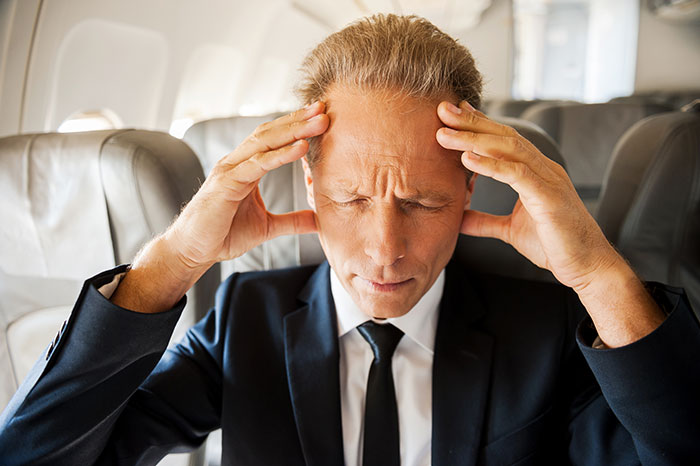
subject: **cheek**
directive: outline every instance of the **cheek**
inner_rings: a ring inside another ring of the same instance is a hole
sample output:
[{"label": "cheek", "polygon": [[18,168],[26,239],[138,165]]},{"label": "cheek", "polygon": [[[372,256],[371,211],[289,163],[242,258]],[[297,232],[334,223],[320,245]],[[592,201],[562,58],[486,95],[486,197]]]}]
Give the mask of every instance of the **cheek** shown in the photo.
[{"label": "cheek", "polygon": [[347,250],[358,250],[357,246],[360,236],[359,232],[360,222],[352,215],[348,212],[341,211],[337,209],[329,203],[317,204],[316,214],[319,229],[318,234],[327,256],[331,253],[337,254],[342,253]]},{"label": "cheek", "polygon": [[413,240],[412,242],[414,251],[424,256],[435,256],[450,255],[458,238],[463,212],[459,211],[444,212],[437,215],[425,215],[421,218],[417,218],[413,221],[412,236]]}]

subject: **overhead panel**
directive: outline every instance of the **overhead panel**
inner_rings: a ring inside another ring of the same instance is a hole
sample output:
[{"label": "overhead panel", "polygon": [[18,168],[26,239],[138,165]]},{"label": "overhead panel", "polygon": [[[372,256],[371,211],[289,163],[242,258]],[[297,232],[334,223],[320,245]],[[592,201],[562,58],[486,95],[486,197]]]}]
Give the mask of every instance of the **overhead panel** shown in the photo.
[{"label": "overhead panel", "polygon": [[492,5],[492,0],[471,0],[467,2],[455,0],[343,0],[331,2],[323,0],[293,0],[293,4],[300,9],[317,18],[325,24],[335,29],[340,29],[345,25],[361,17],[378,13],[391,13],[403,15],[416,15],[426,18],[448,33],[456,33],[472,28],[478,24],[482,14]]}]

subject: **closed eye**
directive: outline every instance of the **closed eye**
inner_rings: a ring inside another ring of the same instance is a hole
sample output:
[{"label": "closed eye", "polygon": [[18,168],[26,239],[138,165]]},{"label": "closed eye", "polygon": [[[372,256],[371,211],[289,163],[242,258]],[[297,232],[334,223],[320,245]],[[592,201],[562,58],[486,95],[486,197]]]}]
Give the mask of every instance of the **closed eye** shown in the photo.
[{"label": "closed eye", "polygon": [[422,210],[431,211],[437,210],[441,208],[441,206],[431,206],[423,204],[419,202],[413,201],[404,201],[403,204],[406,208]]},{"label": "closed eye", "polygon": [[364,205],[367,201],[367,199],[361,198],[356,198],[358,199],[353,199],[346,201],[335,201],[336,204],[342,207],[359,206]]}]

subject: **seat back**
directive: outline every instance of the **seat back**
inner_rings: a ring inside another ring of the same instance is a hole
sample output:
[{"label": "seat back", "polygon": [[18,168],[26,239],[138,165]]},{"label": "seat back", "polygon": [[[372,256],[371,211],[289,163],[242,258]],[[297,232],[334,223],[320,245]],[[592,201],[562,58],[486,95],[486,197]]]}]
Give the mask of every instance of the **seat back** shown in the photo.
[{"label": "seat back", "polygon": [[[316,234],[278,237],[259,246],[222,267],[222,273],[227,274],[234,271],[265,270],[292,266],[320,263],[325,257]],[[533,265],[510,246],[495,239],[467,237],[460,235],[455,256],[467,265],[481,271],[542,280],[554,280],[551,274]],[[297,161],[266,174],[260,182],[261,195],[268,209],[275,213],[281,213],[308,208],[302,163]],[[508,186],[482,176],[477,180],[471,208],[495,214],[510,214],[518,195]],[[245,128],[250,132],[263,121],[258,117],[230,117],[228,122],[220,119],[201,122],[192,127],[197,135],[220,138],[225,141],[195,142],[194,147],[216,147],[222,144],[232,144],[225,150],[229,151],[246,136],[231,142],[230,132],[214,130],[217,128]],[[539,148],[545,155],[563,165],[564,161],[554,141],[537,126],[529,122],[512,118],[499,118],[498,121],[512,126]],[[199,157],[208,158],[211,154],[203,153]],[[189,142],[191,137],[186,133],[185,140]]]},{"label": "seat back", "polygon": [[675,112],[652,116],[639,122],[626,132],[615,149],[609,169],[605,177],[598,216],[599,224],[610,241],[614,243],[643,279],[658,281],[685,288],[697,314],[700,307],[700,199],[700,107],[689,107],[687,112]]},{"label": "seat back", "polygon": [[604,175],[615,145],[624,132],[638,121],[650,115],[671,110],[671,107],[662,104],[628,103],[580,104],[554,104],[542,103],[531,107],[523,113],[522,118],[538,125],[558,143],[573,183],[590,212],[596,212]]},{"label": "seat back", "polygon": [[684,90],[669,90],[647,91],[627,96],[616,97],[610,100],[610,102],[633,103],[655,103],[672,106],[675,109],[680,109],[692,101],[700,98],[700,89],[686,89]]},{"label": "seat back", "polygon": [[504,99],[489,99],[484,102],[482,111],[490,117],[510,117],[519,118],[526,110],[535,105],[543,103],[554,104],[564,104],[577,103],[572,101],[550,100],[544,100],[540,99],[534,100]]},{"label": "seat back", "polygon": [[[111,130],[93,132],[61,134],[57,133],[17,135],[0,139],[0,239],[0,367],[5,377],[0,378],[0,404],[4,407],[26,374],[69,314],[85,279],[116,264],[130,262],[143,244],[165,229],[197,190],[204,176],[197,158],[186,144],[164,133],[134,130]],[[182,334],[212,306],[219,276],[218,267],[213,267],[188,294],[188,305],[178,325],[174,338]]]},{"label": "seat back", "polygon": [[184,134],[183,139],[195,152],[203,166],[205,175],[208,175],[212,168],[220,158],[226,155],[234,149],[261,124],[276,118],[283,114],[270,114],[263,116],[246,116],[210,119],[193,124]]}]

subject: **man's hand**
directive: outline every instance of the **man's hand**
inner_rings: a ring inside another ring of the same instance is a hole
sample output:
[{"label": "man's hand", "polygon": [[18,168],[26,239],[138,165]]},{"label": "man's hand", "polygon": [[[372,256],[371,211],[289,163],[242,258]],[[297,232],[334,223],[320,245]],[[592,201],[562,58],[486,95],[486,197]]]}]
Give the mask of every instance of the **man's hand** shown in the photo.
[{"label": "man's hand", "polygon": [[310,210],[274,215],[267,211],[260,195],[258,184],[261,178],[268,172],[302,157],[308,151],[308,143],[304,138],[320,135],[327,129],[329,122],[322,103],[318,103],[260,126],[238,148],[218,161],[200,189],[165,235],[172,243],[174,249],[186,268],[209,267],[217,262],[237,257],[263,242],[281,235],[310,233],[316,231],[314,215]]},{"label": "man's hand", "polygon": [[313,211],[308,210],[279,215],[272,214],[266,210],[258,188],[259,180],[268,172],[302,157],[309,150],[306,138],[322,134],[328,128],[329,120],[323,103],[318,102],[295,112],[260,126],[237,148],[218,162],[204,183],[176,220],[164,234],[147,245],[137,258],[112,297],[114,304],[141,312],[158,312],[172,307],[209,267],[217,262],[237,257],[261,243],[280,235],[310,233],[317,230]]},{"label": "man's hand", "polygon": [[461,232],[468,235],[497,238],[510,244],[537,266],[550,270],[560,282],[576,291],[592,317],[603,341],[610,346],[620,346],[636,340],[653,331],[663,320],[663,315],[624,260],[609,243],[597,224],[580,199],[563,167],[541,154],[534,145],[520,135],[512,128],[494,122],[465,102],[458,107],[443,101],[438,107],[438,116],[446,126],[437,131],[437,141],[447,149],[462,151],[462,163],[469,170],[507,184],[518,193],[519,198],[510,216],[497,216],[470,210],[465,211]]}]

